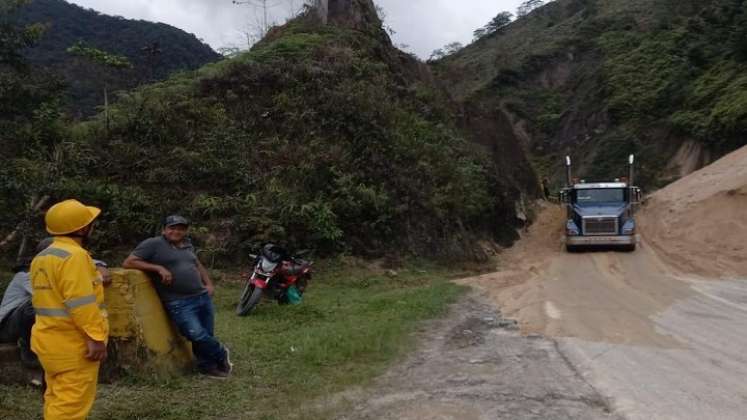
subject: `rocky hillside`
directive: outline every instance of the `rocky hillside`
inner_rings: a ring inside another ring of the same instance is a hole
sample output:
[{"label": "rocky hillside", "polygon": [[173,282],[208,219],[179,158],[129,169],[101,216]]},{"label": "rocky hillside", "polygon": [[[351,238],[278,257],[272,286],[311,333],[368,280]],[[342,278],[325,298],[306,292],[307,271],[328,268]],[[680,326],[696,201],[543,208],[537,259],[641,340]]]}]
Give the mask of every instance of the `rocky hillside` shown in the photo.
[{"label": "rocky hillside", "polygon": [[[102,105],[104,85],[108,84],[110,91],[129,89],[141,84],[164,79],[176,71],[193,70],[207,63],[219,60],[221,56],[193,35],[166,24],[132,20],[106,15],[60,0],[33,0],[20,10],[22,23],[43,23],[46,27],[46,34],[35,47],[25,53],[32,64],[48,68],[57,75],[62,76],[69,86],[67,93],[67,109],[75,116],[89,116],[95,113],[97,107]],[[127,57],[133,65],[132,69],[108,71],[97,67],[66,52],[67,49],[79,41],[102,50]]]},{"label": "rocky hillside", "polygon": [[557,186],[562,180],[561,156],[568,153],[581,163],[580,174],[591,179],[605,179],[623,174],[625,154],[638,153],[642,167],[642,182],[645,187],[657,187],[692,171],[747,142],[747,2],[740,0],[680,1],[632,0],[556,0],[435,64],[434,69],[454,98],[466,108],[466,113],[506,128],[499,136],[516,139],[531,154],[534,167],[541,176],[551,176]]}]

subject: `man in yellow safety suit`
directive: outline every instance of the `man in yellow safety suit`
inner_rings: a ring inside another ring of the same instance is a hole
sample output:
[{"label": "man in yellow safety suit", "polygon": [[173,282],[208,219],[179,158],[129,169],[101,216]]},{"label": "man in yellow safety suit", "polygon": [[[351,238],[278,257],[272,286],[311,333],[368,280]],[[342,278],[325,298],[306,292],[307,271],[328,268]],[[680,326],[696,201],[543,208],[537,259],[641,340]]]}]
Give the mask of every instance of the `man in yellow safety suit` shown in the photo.
[{"label": "man in yellow safety suit", "polygon": [[67,200],[56,204],[47,211],[45,218],[47,231],[54,237],[53,243],[33,259],[30,270],[33,292],[32,301],[36,314],[36,321],[32,330],[31,345],[44,368],[47,387],[44,397],[44,420],[82,420],[86,418],[94,403],[100,362],[106,358],[106,346],[109,330],[101,278],[89,253],[83,248],[93,231],[93,223],[100,213],[98,208],[86,206],[75,200]]}]

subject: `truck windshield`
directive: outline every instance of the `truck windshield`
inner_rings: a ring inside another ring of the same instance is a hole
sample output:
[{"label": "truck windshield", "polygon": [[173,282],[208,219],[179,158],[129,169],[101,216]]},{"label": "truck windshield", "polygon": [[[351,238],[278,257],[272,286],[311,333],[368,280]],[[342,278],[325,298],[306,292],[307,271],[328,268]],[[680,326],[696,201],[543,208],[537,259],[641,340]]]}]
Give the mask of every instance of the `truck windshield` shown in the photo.
[{"label": "truck windshield", "polygon": [[586,206],[595,206],[607,204],[616,204],[625,202],[625,189],[621,188],[612,188],[608,189],[580,189],[576,190],[576,204],[583,207]]}]

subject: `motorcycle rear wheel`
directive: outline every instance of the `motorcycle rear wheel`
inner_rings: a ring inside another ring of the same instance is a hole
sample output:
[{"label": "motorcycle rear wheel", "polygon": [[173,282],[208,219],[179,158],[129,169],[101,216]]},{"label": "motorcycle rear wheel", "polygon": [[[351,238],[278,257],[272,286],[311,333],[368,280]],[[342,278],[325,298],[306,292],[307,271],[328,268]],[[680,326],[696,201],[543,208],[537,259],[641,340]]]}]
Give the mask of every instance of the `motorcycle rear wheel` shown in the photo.
[{"label": "motorcycle rear wheel", "polygon": [[243,317],[248,315],[260,301],[263,293],[263,290],[248,282],[243,290],[243,291],[236,309],[236,314]]}]

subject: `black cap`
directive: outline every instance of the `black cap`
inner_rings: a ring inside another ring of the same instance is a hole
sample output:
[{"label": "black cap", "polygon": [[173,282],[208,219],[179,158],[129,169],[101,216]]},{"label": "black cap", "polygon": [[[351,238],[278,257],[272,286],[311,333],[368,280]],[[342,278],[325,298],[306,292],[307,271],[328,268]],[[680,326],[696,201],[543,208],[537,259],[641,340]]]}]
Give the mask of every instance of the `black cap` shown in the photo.
[{"label": "black cap", "polygon": [[182,225],[189,226],[189,221],[185,217],[178,215],[171,215],[167,217],[166,217],[164,221],[164,225],[165,227],[169,227],[177,225]]}]

